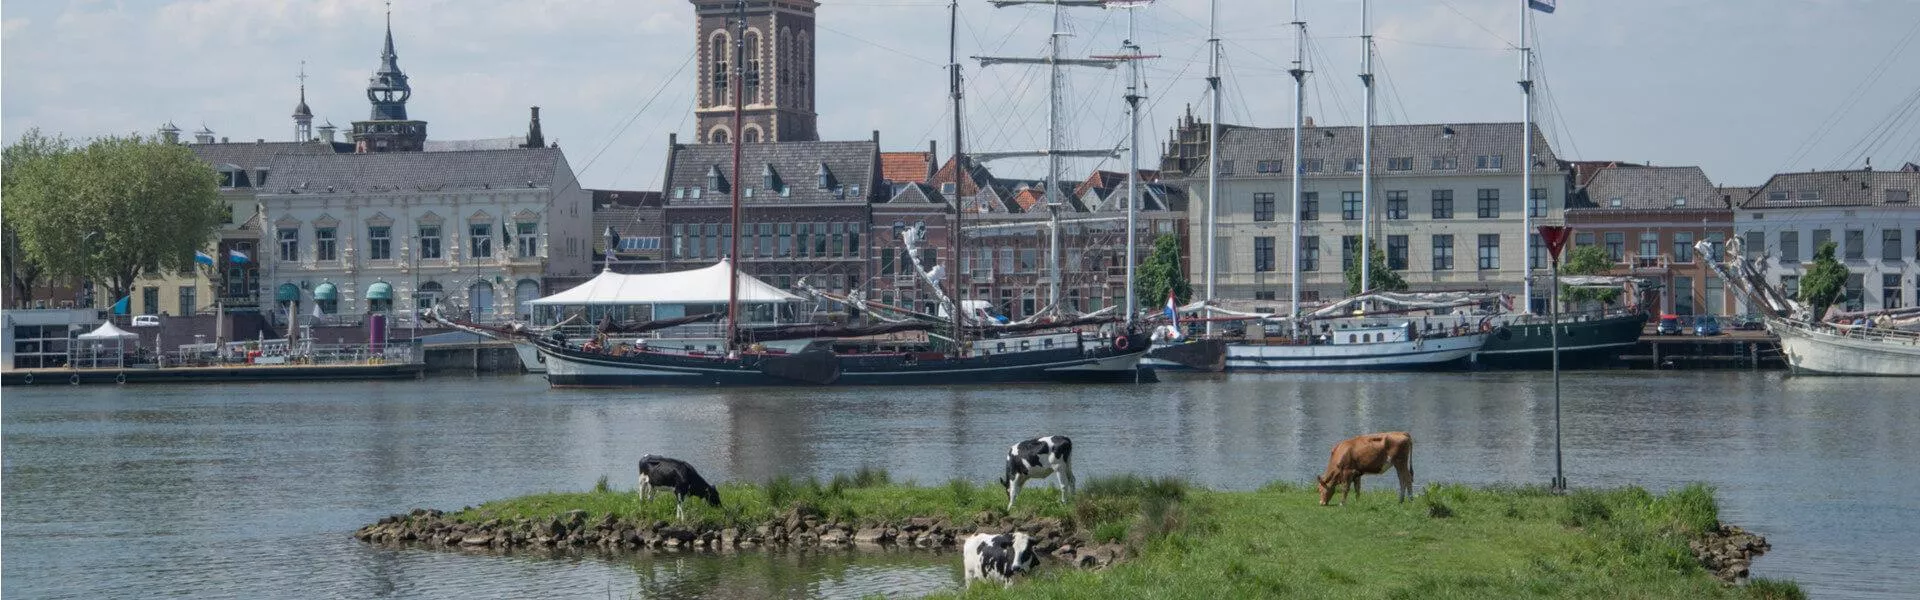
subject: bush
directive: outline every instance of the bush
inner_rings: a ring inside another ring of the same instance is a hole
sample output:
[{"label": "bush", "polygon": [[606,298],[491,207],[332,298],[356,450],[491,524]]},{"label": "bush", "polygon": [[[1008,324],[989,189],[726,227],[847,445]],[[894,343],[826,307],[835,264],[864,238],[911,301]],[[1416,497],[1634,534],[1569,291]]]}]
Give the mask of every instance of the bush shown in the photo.
[{"label": "bush", "polygon": [[593,493],[610,493],[609,479],[606,475],[602,475],[597,480],[593,488]]},{"label": "bush", "polygon": [[1796,583],[1790,580],[1777,580],[1762,578],[1755,578],[1747,585],[1746,590],[1749,597],[1759,600],[1806,600],[1806,594]]},{"label": "bush", "polygon": [[1701,483],[1693,483],[1652,500],[1649,511],[1658,526],[1670,528],[1689,535],[1695,535],[1718,530],[1720,524],[1714,488]]}]

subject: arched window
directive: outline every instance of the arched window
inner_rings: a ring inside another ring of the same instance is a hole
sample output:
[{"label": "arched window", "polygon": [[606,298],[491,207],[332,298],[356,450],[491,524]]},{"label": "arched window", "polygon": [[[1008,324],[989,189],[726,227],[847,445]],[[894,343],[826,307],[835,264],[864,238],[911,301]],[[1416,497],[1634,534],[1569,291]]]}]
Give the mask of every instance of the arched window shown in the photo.
[{"label": "arched window", "polygon": [[741,139],[743,143],[759,143],[761,140],[761,132],[759,128],[755,126],[749,126],[744,131]]},{"label": "arched window", "polygon": [[436,282],[429,281],[420,285],[414,296],[417,309],[424,310],[429,309],[438,304],[444,293],[442,286]]},{"label": "arched window", "polygon": [[812,53],[810,36],[803,30],[799,35],[795,50],[795,66],[796,104],[802,108],[808,108],[811,102],[811,94],[806,93],[810,86],[809,81],[811,76],[812,60]]},{"label": "arched window", "polygon": [[708,74],[711,95],[708,104],[713,107],[731,102],[728,89],[730,61],[733,51],[727,35],[723,32],[716,32],[711,39],[710,70]]},{"label": "arched window", "polygon": [[469,287],[469,305],[472,318],[476,320],[484,320],[493,315],[494,311],[494,290],[490,283],[484,282],[478,282]]},{"label": "arched window", "polygon": [[743,63],[743,92],[745,97],[744,104],[750,104],[761,103],[760,90],[762,55],[762,46],[759,31],[750,31],[745,34],[745,57]]},{"label": "arched window", "polygon": [[723,144],[730,143],[730,136],[727,130],[723,127],[716,127],[710,133],[708,143],[717,144]]},{"label": "arched window", "polygon": [[538,282],[530,279],[521,279],[516,286],[514,296],[516,314],[523,320],[530,320],[533,307],[530,303],[540,297],[540,287]]},{"label": "arched window", "polygon": [[777,41],[776,64],[778,93],[783,97],[791,93],[791,88],[793,84],[794,38],[790,27],[782,27]]}]

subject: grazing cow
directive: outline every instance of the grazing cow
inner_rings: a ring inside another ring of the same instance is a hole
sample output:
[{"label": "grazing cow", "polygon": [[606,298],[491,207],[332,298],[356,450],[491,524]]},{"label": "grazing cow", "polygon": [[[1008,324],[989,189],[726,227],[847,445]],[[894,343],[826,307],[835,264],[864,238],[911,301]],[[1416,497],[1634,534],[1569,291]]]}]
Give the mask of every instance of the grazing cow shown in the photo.
[{"label": "grazing cow", "polygon": [[1013,532],[1004,534],[979,533],[967,538],[963,546],[964,582],[969,586],[976,580],[998,581],[1010,588],[1015,572],[1025,571],[1030,573],[1037,562],[1037,556],[1033,551],[1031,538],[1025,533]]},{"label": "grazing cow", "polygon": [[638,463],[638,490],[643,504],[651,499],[655,486],[672,488],[676,498],[676,520],[684,520],[684,501],[689,495],[701,498],[716,507],[721,506],[721,500],[716,488],[711,485],[689,464],[681,460],[654,455],[645,455]]},{"label": "grazing cow", "polygon": [[1338,442],[1333,449],[1325,473],[1317,478],[1320,504],[1324,506],[1330,501],[1335,490],[1345,483],[1347,487],[1341,494],[1342,506],[1350,489],[1356,498],[1360,493],[1360,479],[1362,475],[1384,473],[1389,463],[1396,471],[1399,483],[1399,499],[1403,502],[1412,495],[1413,473],[1411,462],[1413,440],[1407,432],[1387,432],[1362,435]]},{"label": "grazing cow", "polygon": [[1043,479],[1057,472],[1056,483],[1060,488],[1062,502],[1066,502],[1074,491],[1075,481],[1071,468],[1072,441],[1065,436],[1054,435],[1026,440],[1011,446],[1006,462],[1004,476],[998,481],[1007,491],[1009,498],[1008,510],[1012,509],[1018,494],[1027,480]]}]

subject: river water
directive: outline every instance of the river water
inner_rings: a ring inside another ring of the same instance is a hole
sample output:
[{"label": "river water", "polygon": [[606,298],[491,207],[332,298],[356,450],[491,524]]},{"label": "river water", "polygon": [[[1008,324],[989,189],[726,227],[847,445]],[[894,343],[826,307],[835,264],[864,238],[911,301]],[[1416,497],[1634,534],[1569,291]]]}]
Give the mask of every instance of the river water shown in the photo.
[{"label": "river water", "polygon": [[[1359,432],[1405,429],[1415,434],[1418,482],[1546,483],[1553,471],[1552,379],[1545,373],[1336,375],[1168,375],[1162,383],[1140,386],[706,390],[551,390],[537,377],[438,377],[419,381],[199,386],[8,387],[4,392],[4,521],[0,594],[8,598],[270,598],[362,597],[825,598],[917,594],[959,586],[958,558],[919,553],[549,558],[374,548],[348,537],[353,528],[416,506],[451,509],[518,494],[588,488],[602,475],[630,488],[637,457],[654,452],[691,460],[711,479],[763,481],[779,474],[828,476],[869,464],[921,483],[995,479],[1007,443],[1039,434],[1064,433],[1076,441],[1076,474],[1177,475],[1214,488],[1251,489],[1275,479],[1305,482],[1320,470],[1332,442]],[[1775,545],[1754,567],[1756,576],[1795,579],[1817,597],[1910,598],[1920,595],[1920,478],[1920,393],[1911,379],[1791,378],[1779,372],[1608,372],[1569,373],[1564,380],[1565,468],[1573,486],[1642,485],[1657,491],[1697,480],[1718,486],[1724,520],[1760,531]]]}]

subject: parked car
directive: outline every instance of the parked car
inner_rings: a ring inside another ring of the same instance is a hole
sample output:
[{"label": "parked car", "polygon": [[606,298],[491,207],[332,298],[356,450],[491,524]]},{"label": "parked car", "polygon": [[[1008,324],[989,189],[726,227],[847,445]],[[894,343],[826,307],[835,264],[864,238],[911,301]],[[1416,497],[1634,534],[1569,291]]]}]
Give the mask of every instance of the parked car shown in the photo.
[{"label": "parked car", "polygon": [[1694,335],[1703,336],[1716,336],[1722,333],[1721,327],[1716,318],[1710,315],[1695,316],[1693,327]]},{"label": "parked car", "polygon": [[136,327],[157,327],[161,324],[159,315],[141,315],[132,317],[131,326]]},{"label": "parked car", "polygon": [[1682,331],[1682,327],[1678,315],[1670,314],[1661,314],[1656,326],[1656,335],[1679,335]]},{"label": "parked car", "polygon": [[1745,315],[1736,322],[1734,328],[1739,330],[1756,331],[1765,329],[1764,319],[1757,315]]}]

